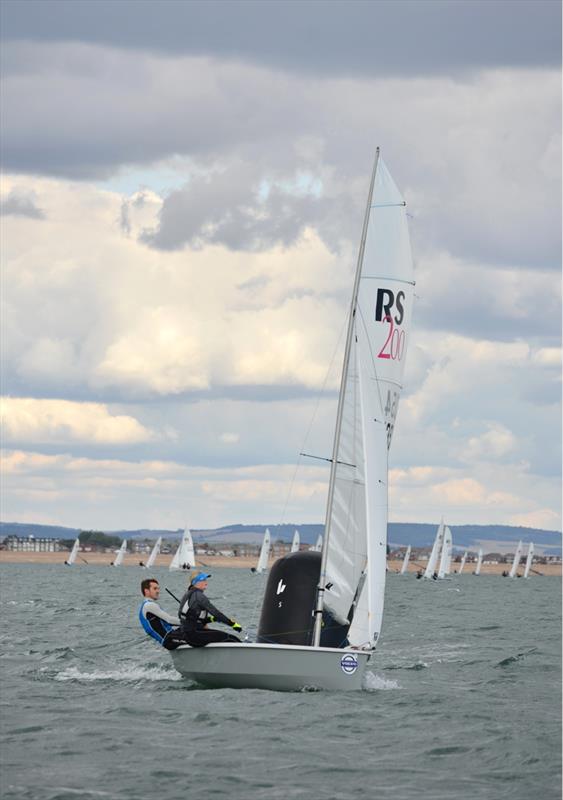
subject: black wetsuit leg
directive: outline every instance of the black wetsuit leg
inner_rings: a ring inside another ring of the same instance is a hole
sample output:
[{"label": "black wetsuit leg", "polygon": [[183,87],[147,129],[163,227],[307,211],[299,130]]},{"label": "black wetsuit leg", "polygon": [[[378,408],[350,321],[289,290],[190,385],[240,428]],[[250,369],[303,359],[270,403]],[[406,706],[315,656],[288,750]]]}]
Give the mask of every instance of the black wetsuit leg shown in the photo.
[{"label": "black wetsuit leg", "polygon": [[236,637],[223,631],[211,629],[200,629],[187,631],[183,630],[181,634],[184,641],[193,647],[202,647],[210,643],[224,642],[237,643],[241,641]]}]

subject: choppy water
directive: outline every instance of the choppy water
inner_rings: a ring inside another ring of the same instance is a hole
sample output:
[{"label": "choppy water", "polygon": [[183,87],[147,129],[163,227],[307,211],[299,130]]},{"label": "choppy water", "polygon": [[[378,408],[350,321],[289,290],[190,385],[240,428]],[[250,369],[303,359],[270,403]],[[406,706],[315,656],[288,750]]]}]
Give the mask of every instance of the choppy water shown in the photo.
[{"label": "choppy water", "polygon": [[[3,800],[111,800],[216,798],[285,800],[420,799],[550,800],[561,796],[561,583],[557,577],[510,581],[501,577],[464,575],[441,583],[417,581],[411,576],[389,575],[384,633],[364,693],[280,693],[246,690],[201,690],[174,672],[168,655],[142,633],[136,618],[144,570],[127,568],[3,565],[1,604],[4,621],[1,676]],[[215,570],[208,593],[221,609],[249,625],[263,579],[242,570]],[[161,584],[180,594],[185,577],[155,569]],[[173,603],[163,591],[163,606],[173,610]]]}]

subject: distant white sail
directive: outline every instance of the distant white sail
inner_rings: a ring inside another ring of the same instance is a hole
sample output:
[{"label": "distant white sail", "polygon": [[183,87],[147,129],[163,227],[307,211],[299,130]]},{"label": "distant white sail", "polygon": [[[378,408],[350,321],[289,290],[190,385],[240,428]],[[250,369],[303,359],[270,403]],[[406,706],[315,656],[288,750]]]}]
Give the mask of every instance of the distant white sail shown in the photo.
[{"label": "distant white sail", "polygon": [[264,536],[258,561],[255,571],[258,573],[264,572],[268,567],[270,548],[270,541],[271,541],[269,528],[265,530]]},{"label": "distant white sail", "polygon": [[482,548],[479,548],[478,555],[477,563],[474,574],[477,576],[480,575],[481,565],[482,565],[483,553]]},{"label": "distant white sail", "polygon": [[401,575],[406,573],[408,566],[409,561],[411,552],[411,545],[408,545],[400,572]]},{"label": "distant white sail", "polygon": [[78,554],[80,545],[79,538],[76,538],[73,545],[70,555],[65,563],[68,565],[72,565],[75,561]]},{"label": "distant white sail", "polygon": [[442,520],[438,528],[435,539],[423,578],[432,578],[432,576],[436,571],[437,564],[439,555],[442,549],[444,534],[444,522]]},{"label": "distant white sail", "polygon": [[515,578],[517,573],[518,566],[519,566],[523,551],[523,542],[520,540],[517,547],[512,566],[508,576],[511,578]]},{"label": "distant white sail", "polygon": [[154,564],[158,555],[159,556],[162,539],[163,538],[159,536],[152,550],[145,566],[147,569],[151,568]]},{"label": "distant white sail", "polygon": [[438,578],[442,579],[450,573],[453,542],[450,528],[446,526],[445,528],[443,540],[442,550],[438,572]]},{"label": "distant white sail", "polygon": [[295,530],[292,542],[291,549],[290,553],[298,552],[300,548],[300,536],[299,531]]},{"label": "distant white sail", "polygon": [[529,578],[529,573],[532,563],[534,551],[534,547],[532,542],[530,542],[528,548],[527,556],[526,561],[524,573],[523,578]]},{"label": "distant white sail", "polygon": [[122,542],[121,546],[117,552],[116,556],[113,562],[113,566],[117,567],[121,565],[124,559],[124,557],[127,551],[127,541],[125,538]]},{"label": "distant white sail", "polygon": [[321,534],[320,533],[315,544],[308,549],[313,552],[321,552],[322,548],[323,538]]},{"label": "distant white sail", "polygon": [[467,557],[467,551],[465,551],[462,557],[459,570],[459,574],[462,574],[466,561]]},{"label": "distant white sail", "polygon": [[169,566],[169,570],[187,570],[193,568],[195,563],[195,554],[193,541],[190,530],[186,527],[183,534],[182,539]]}]

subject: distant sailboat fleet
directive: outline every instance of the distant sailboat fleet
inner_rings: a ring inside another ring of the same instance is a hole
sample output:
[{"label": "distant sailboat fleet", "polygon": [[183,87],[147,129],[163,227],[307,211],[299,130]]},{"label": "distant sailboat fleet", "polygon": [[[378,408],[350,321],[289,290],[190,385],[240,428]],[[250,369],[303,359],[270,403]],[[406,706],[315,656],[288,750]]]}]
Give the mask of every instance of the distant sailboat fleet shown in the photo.
[{"label": "distant sailboat fleet", "polygon": [[[438,527],[430,554],[424,567],[414,561],[417,578],[440,580],[445,579],[452,573],[453,551],[453,538],[451,530],[442,519]],[[502,572],[503,576],[528,578],[532,567],[534,548],[533,542],[529,543],[523,575],[518,575],[517,571],[522,561],[524,548],[523,542],[519,540],[510,571]],[[412,552],[412,546],[408,545],[405,550],[401,568],[396,571],[401,575],[407,574]],[[475,560],[475,568],[472,575],[480,576],[483,560],[483,550],[480,546],[475,557],[471,555],[471,560]],[[467,563],[469,551],[465,550],[459,562],[459,568],[453,572],[461,576]]]},{"label": "distant sailboat fleet", "polygon": [[[417,578],[440,580],[448,578],[452,573],[453,550],[453,538],[451,530],[442,520],[438,527],[430,554],[426,565],[422,567],[414,561]],[[186,526],[181,540],[168,567],[170,571],[191,571],[195,566],[196,559],[193,539],[190,529]],[[534,542],[529,542],[522,576],[518,574],[518,569],[524,559],[525,544],[520,540],[517,545],[510,570],[504,570],[503,576],[512,578],[519,577],[530,578],[530,572],[538,574],[532,567],[534,555]],[[250,570],[258,575],[268,571],[269,560],[273,551],[270,530],[265,529],[256,566]],[[304,548],[310,552],[322,552],[322,535],[318,536],[313,545],[303,545],[299,531],[296,529],[291,540],[290,553],[295,553]],[[157,557],[161,554],[162,536],[159,536],[154,544],[146,563],[139,561],[139,566],[145,569],[152,569],[156,564]],[[72,566],[78,558],[87,563],[80,555],[80,540],[77,536],[64,565]],[[115,557],[110,566],[116,567],[121,566],[128,551],[125,538],[115,553]],[[400,575],[408,575],[412,552],[412,545],[408,545],[405,550],[401,567],[397,570]],[[479,547],[476,554],[469,559],[476,564],[472,575],[479,576],[483,562],[483,548]],[[459,576],[463,573],[470,553],[465,549],[459,563],[459,568],[455,571]]]}]

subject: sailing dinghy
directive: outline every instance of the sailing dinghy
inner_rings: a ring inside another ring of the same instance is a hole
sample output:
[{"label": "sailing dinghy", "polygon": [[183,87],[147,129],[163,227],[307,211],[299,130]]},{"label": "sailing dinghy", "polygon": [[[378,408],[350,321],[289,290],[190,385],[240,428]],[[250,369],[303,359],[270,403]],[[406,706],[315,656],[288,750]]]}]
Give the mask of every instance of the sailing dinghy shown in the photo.
[{"label": "sailing dinghy", "polygon": [[482,548],[479,548],[477,561],[476,568],[475,567],[474,575],[479,576],[480,574],[483,556],[483,552]]},{"label": "sailing dinghy", "polygon": [[144,568],[149,569],[154,565],[157,557],[159,555],[162,541],[162,537],[158,537],[158,538],[150,554],[146,564],[145,563]]},{"label": "sailing dinghy", "polygon": [[364,672],[378,641],[382,625],[386,569],[388,470],[388,454],[398,407],[410,330],[414,282],[405,203],[377,150],[371,178],[349,316],[333,445],[322,552],[305,551],[284,555],[272,566],[265,592],[256,643],[218,643],[195,649],[185,645],[170,652],[179,673],[206,686],[298,690],[308,687],[333,690],[361,689]]},{"label": "sailing dinghy", "polygon": [[466,561],[467,557],[467,551],[465,551],[462,557],[459,570],[459,574],[461,575],[465,566]]},{"label": "sailing dinghy", "polygon": [[429,579],[431,579],[437,572],[438,559],[442,550],[442,548],[444,537],[444,523],[442,519],[438,528],[431,552],[423,577]]},{"label": "sailing dinghy", "polygon": [[319,534],[315,544],[308,549],[312,552],[322,552],[322,548],[323,538],[321,534]]},{"label": "sailing dinghy", "polygon": [[523,577],[528,579],[530,570],[532,563],[534,551],[534,547],[532,542],[530,542],[528,548],[527,556],[526,561]]},{"label": "sailing dinghy", "polygon": [[300,548],[300,536],[299,531],[295,530],[292,541],[291,549],[290,551],[291,553],[298,552]]},{"label": "sailing dinghy", "polygon": [[71,552],[68,558],[65,562],[66,565],[72,565],[75,563],[79,550],[80,545],[79,538],[75,538]]},{"label": "sailing dinghy", "polygon": [[411,552],[411,545],[408,545],[400,572],[401,575],[405,574],[407,571],[409,561]]},{"label": "sailing dinghy", "polygon": [[195,554],[192,536],[190,530],[186,527],[183,534],[182,539],[177,549],[169,566],[169,571],[180,570],[189,570],[193,568],[195,564]]},{"label": "sailing dinghy", "polygon": [[121,546],[117,552],[114,560],[110,565],[115,567],[120,566],[123,562],[125,555],[127,551],[127,541],[125,538],[122,542]]},{"label": "sailing dinghy", "polygon": [[523,542],[520,540],[518,543],[512,566],[508,575],[509,578],[515,578],[517,575],[517,571],[523,552]]},{"label": "sailing dinghy", "polygon": [[452,536],[450,528],[446,526],[444,532],[441,556],[438,571],[438,579],[443,579],[450,573],[453,542]]},{"label": "sailing dinghy", "polygon": [[258,574],[265,572],[268,568],[269,559],[271,543],[271,537],[269,529],[266,529],[264,535],[258,560],[256,567],[251,570]]}]

